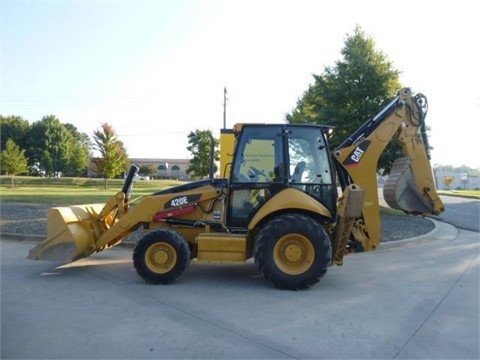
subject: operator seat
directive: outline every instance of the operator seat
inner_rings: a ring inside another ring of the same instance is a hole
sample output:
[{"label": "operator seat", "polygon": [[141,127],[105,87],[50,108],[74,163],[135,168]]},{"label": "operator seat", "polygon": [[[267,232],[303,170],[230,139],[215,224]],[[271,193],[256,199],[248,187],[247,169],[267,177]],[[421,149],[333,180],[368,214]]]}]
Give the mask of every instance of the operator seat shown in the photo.
[{"label": "operator seat", "polygon": [[291,183],[300,183],[302,178],[303,173],[305,169],[306,164],[304,161],[300,161],[295,167],[294,172],[292,175],[291,179]]}]

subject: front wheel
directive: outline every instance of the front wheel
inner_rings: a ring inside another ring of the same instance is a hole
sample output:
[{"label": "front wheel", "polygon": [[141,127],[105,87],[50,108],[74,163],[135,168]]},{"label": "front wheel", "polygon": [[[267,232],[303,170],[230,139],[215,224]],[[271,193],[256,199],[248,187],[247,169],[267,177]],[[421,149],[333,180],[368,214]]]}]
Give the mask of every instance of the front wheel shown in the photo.
[{"label": "front wheel", "polygon": [[294,290],[304,289],[318,282],[325,273],[330,265],[332,253],[330,241],[322,226],[312,218],[302,214],[293,213],[277,216],[266,223],[255,238],[254,254],[255,262],[265,279],[270,282],[278,288]]},{"label": "front wheel", "polygon": [[159,229],[148,234],[139,241],[134,250],[133,255],[134,266],[138,274],[147,282],[154,284],[167,284],[173,282],[182,275],[189,266],[190,262],[190,252],[188,244],[180,234],[172,230],[166,229]]}]

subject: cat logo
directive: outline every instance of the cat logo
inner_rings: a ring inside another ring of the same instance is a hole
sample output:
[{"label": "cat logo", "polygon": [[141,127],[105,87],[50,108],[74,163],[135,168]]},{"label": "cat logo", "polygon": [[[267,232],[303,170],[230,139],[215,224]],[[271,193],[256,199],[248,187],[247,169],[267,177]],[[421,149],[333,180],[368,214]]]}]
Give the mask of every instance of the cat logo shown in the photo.
[{"label": "cat logo", "polygon": [[351,152],[343,163],[344,166],[355,166],[359,164],[364,154],[368,148],[371,142],[370,140],[366,140],[361,143]]}]

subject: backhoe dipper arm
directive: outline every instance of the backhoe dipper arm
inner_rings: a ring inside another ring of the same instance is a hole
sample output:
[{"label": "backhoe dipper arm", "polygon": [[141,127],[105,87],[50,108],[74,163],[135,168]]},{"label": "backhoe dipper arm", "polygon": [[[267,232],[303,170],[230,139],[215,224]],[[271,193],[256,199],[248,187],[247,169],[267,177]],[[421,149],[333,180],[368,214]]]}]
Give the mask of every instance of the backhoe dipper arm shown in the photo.
[{"label": "backhoe dipper arm", "polygon": [[403,156],[395,161],[391,173],[384,186],[384,198],[391,207],[413,214],[425,215],[438,214],[444,210],[443,204],[436,191],[429,157],[429,153],[424,121],[427,110],[427,99],[423,94],[412,95],[410,88],[404,88],[399,91],[399,95],[374,117],[367,121],[334,151],[338,176],[342,190],[351,184],[355,184],[366,190],[361,219],[357,220],[352,230],[353,237],[362,246],[352,251],[373,250],[381,243],[381,221],[379,208],[377,174],[377,165],[380,156],[389,142],[394,139],[401,145]]}]

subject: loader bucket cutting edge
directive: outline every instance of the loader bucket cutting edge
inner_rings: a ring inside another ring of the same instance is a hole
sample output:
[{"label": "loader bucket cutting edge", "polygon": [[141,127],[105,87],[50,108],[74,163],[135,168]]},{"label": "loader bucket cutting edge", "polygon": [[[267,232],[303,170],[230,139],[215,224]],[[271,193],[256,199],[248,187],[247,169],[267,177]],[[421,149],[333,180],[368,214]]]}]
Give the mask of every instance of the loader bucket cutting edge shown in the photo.
[{"label": "loader bucket cutting edge", "polygon": [[39,260],[45,260],[59,262],[63,264],[69,263],[88,256],[100,250],[96,248],[95,242],[96,238],[96,227],[94,214],[99,214],[105,204],[89,204],[69,207],[56,207],[48,209],[47,214],[47,237],[38,245],[29,251],[28,259]]},{"label": "loader bucket cutting edge", "polygon": [[396,160],[392,168],[392,170],[384,185],[383,191],[385,200],[390,207],[395,209],[402,210],[409,213],[420,214],[425,214],[432,213],[434,209],[434,204],[423,196],[416,188],[413,174],[410,167],[411,159],[407,157]]}]

